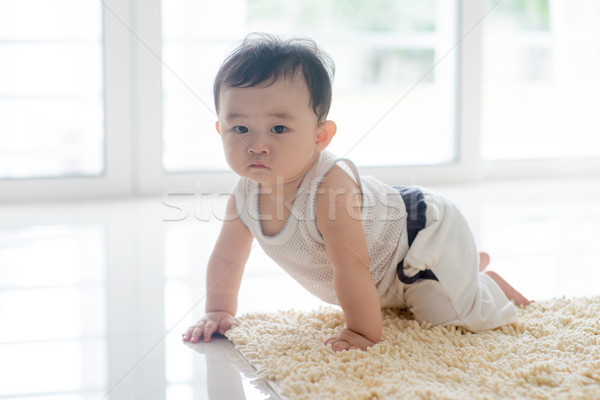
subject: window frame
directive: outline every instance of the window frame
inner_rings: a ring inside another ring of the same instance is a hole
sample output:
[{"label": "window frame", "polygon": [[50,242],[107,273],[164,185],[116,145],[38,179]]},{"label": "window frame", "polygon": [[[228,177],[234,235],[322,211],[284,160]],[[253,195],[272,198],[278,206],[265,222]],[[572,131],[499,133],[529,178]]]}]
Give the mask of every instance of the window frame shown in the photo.
[{"label": "window frame", "polygon": [[[238,178],[230,171],[207,171],[172,173],[165,172],[162,167],[162,153],[161,16],[161,0],[135,1],[103,0],[104,103],[105,107],[105,173],[97,177],[68,177],[0,180],[0,201],[43,200],[59,200],[144,195],[167,195],[177,193],[229,192]],[[457,51],[456,122],[455,133],[457,153],[454,163],[419,166],[399,166],[360,168],[361,172],[395,184],[475,183],[487,179],[513,179],[600,175],[600,157],[568,159],[551,159],[508,161],[485,161],[480,154],[481,131],[482,29],[481,22],[486,13],[483,0],[474,1],[458,0],[458,43],[452,51]]]}]

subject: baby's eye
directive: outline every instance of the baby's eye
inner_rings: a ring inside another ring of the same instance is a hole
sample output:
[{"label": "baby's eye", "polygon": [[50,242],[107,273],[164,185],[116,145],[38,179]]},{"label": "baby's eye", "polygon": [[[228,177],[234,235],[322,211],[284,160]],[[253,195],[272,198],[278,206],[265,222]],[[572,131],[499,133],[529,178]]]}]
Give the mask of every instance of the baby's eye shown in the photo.
[{"label": "baby's eye", "polygon": [[281,125],[278,125],[271,128],[271,130],[272,133],[280,134],[285,132],[287,129],[286,127]]},{"label": "baby's eye", "polygon": [[247,133],[249,132],[248,128],[244,126],[234,126],[233,129],[236,133],[242,134]]}]

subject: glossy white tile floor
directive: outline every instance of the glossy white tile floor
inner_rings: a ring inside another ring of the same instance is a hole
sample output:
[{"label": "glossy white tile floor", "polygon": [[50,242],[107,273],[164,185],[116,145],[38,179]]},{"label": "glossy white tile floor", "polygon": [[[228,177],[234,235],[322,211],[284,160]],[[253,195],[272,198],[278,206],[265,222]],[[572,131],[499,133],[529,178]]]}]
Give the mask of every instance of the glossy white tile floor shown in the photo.
[{"label": "glossy white tile floor", "polygon": [[[62,400],[105,399],[183,400],[192,399],[262,399],[276,396],[261,391],[252,381],[252,370],[237,354],[226,340],[187,346],[181,343],[181,332],[201,314],[203,309],[205,264],[220,226],[216,215],[221,215],[222,203],[218,198],[179,196],[164,200],[160,198],[96,202],[16,205],[0,204],[0,399]],[[470,221],[482,248],[492,254],[492,267],[528,296],[539,299],[561,296],[600,295],[600,177],[557,181],[492,183],[481,185],[438,187],[434,188],[456,202]],[[240,297],[240,312],[291,308],[312,309],[321,304],[278,269],[256,247],[249,261]]]}]

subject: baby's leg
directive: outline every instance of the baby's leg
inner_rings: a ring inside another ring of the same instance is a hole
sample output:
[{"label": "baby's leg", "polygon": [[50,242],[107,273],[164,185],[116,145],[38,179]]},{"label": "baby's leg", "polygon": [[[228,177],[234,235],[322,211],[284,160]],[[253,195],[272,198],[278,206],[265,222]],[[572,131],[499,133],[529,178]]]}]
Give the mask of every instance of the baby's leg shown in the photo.
[{"label": "baby's leg", "polygon": [[479,271],[482,272],[486,269],[490,262],[490,257],[488,253],[484,252],[479,252]]},{"label": "baby's leg", "polygon": [[441,197],[431,196],[426,198],[428,204],[426,213],[428,225],[420,231],[405,257],[403,265],[409,272],[408,276],[413,276],[416,270],[430,269],[438,280],[422,279],[413,284],[407,284],[404,293],[405,303],[419,321],[426,321],[435,325],[446,324],[458,325],[475,332],[494,328],[519,321],[517,311],[499,284],[489,275],[479,271],[486,269],[490,257],[485,253],[478,254],[474,238],[466,220],[455,206]]},{"label": "baby's leg", "polygon": [[490,262],[490,258],[489,254],[484,252],[479,252],[479,271],[484,273],[491,277],[502,290],[505,295],[511,300],[512,300],[518,305],[528,305],[533,302],[526,298],[500,276],[496,272],[490,271],[485,271]]},{"label": "baby's leg", "polygon": [[491,277],[501,289],[504,293],[508,299],[514,301],[518,305],[528,305],[534,302],[529,300],[525,297],[507,282],[500,276],[496,273],[492,271],[485,271],[484,273]]}]

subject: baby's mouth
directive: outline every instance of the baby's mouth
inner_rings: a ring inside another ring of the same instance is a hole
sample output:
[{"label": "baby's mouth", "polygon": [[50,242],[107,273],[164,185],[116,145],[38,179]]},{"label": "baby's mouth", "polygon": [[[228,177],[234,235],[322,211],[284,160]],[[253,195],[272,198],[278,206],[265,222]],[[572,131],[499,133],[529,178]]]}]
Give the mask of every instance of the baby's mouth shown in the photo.
[{"label": "baby's mouth", "polygon": [[263,162],[259,161],[255,161],[251,163],[249,167],[251,168],[260,169],[264,169],[268,168]]}]

